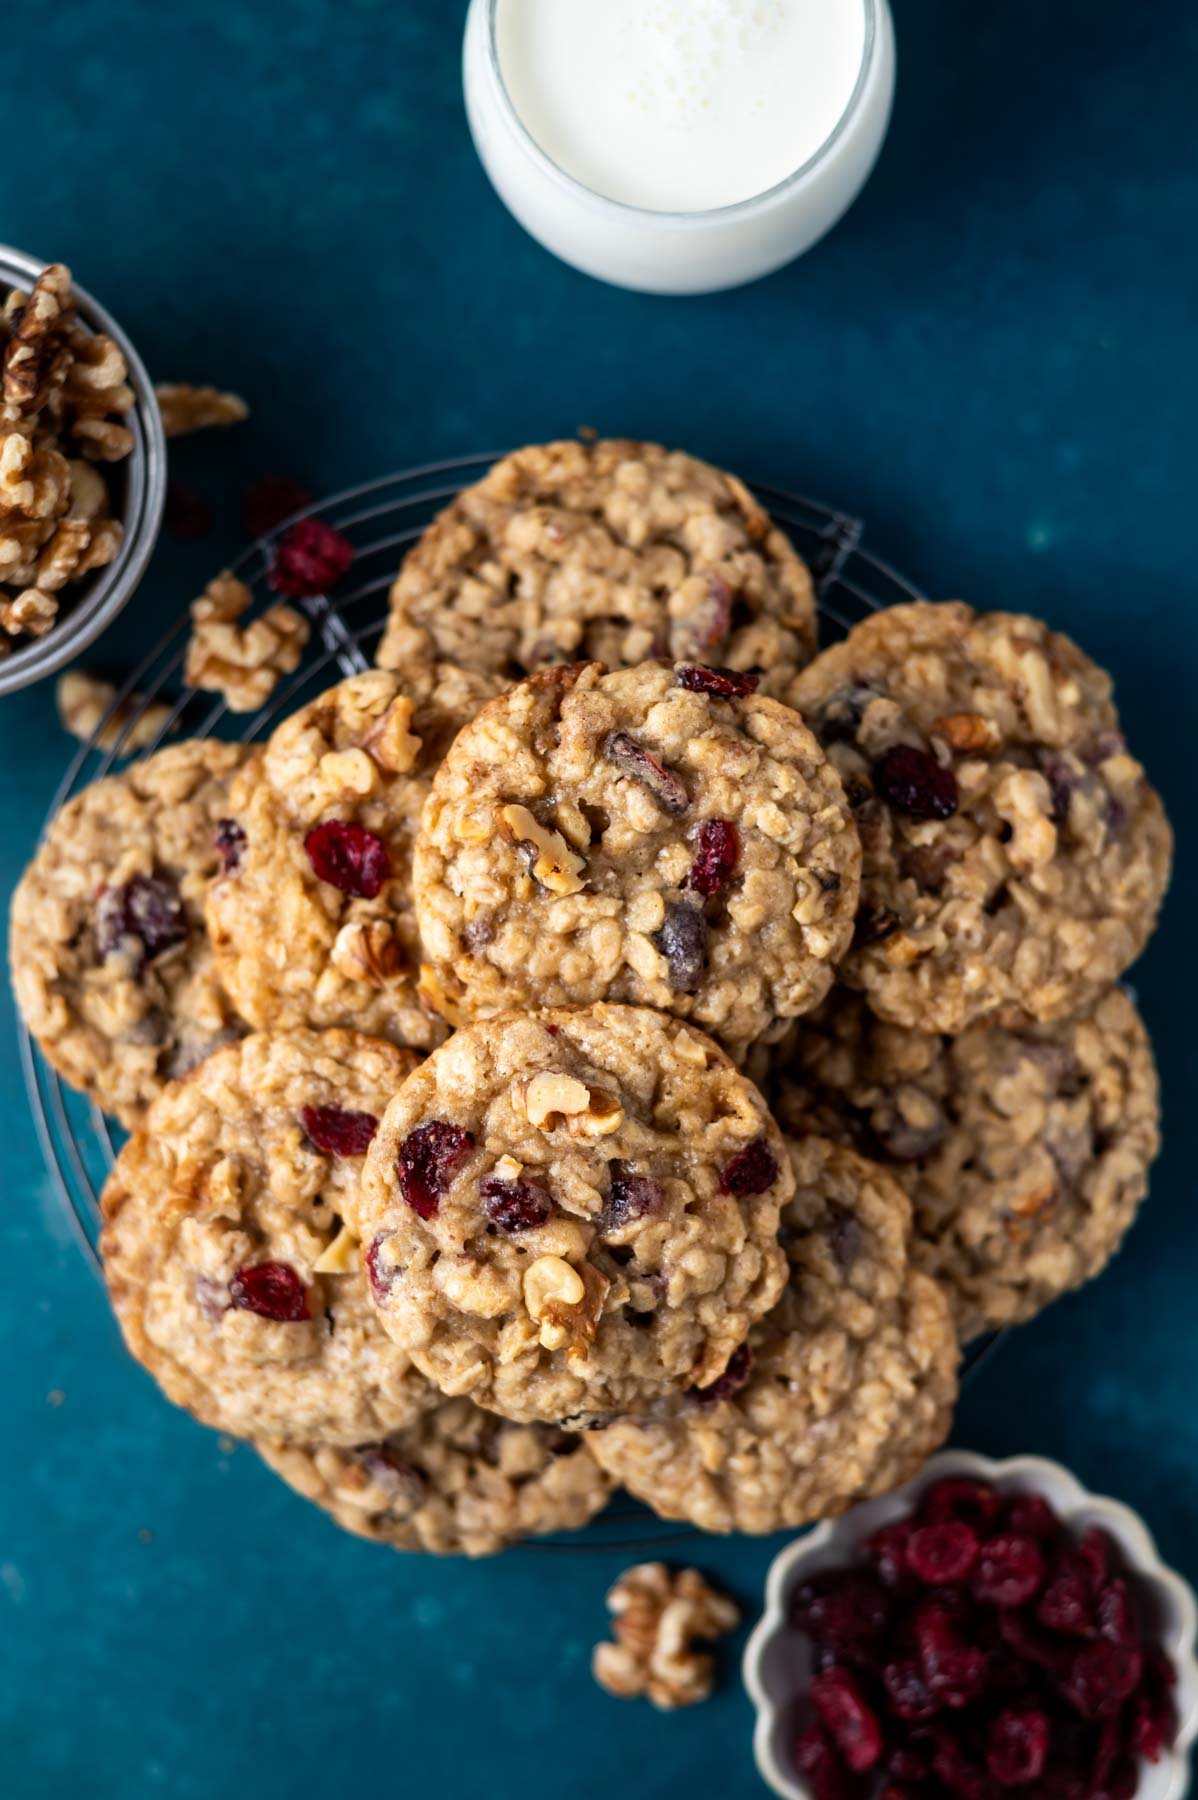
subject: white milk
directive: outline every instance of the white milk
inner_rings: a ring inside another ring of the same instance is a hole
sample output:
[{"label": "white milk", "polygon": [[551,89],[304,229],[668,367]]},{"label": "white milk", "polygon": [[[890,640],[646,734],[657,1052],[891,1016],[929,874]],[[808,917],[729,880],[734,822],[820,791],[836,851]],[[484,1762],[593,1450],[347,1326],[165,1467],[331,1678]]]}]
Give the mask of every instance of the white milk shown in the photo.
[{"label": "white milk", "polygon": [[722,207],[765,193],[807,162],[834,131],[853,94],[865,48],[865,0],[498,0],[496,27],[500,68],[516,112],[539,146],[560,168],[597,193],[627,205],[659,211],[694,211]]},{"label": "white milk", "polygon": [[605,280],[657,293],[692,293],[735,285],[775,269],[810,247],[846,210],[866,180],[886,133],[895,81],[894,36],[888,0],[471,0],[464,49],[465,102],[476,146],[495,188],[524,227],[566,261]]}]

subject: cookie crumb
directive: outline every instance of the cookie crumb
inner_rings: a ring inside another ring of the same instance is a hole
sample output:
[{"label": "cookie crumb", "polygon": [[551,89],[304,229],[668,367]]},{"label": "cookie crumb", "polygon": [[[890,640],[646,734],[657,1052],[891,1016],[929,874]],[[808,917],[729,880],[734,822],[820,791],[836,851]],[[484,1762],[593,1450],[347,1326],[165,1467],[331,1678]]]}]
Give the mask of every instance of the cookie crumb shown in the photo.
[{"label": "cookie crumb", "polygon": [[599,1643],[592,1654],[592,1672],[599,1685],[615,1697],[646,1697],[659,1709],[672,1710],[706,1700],[714,1688],[715,1658],[695,1647],[697,1641],[711,1642],[736,1628],[740,1614],[732,1599],[713,1588],[696,1569],[672,1571],[663,1563],[647,1563],[627,1569],[607,1594],[607,1607],[613,1615],[614,1642]]}]

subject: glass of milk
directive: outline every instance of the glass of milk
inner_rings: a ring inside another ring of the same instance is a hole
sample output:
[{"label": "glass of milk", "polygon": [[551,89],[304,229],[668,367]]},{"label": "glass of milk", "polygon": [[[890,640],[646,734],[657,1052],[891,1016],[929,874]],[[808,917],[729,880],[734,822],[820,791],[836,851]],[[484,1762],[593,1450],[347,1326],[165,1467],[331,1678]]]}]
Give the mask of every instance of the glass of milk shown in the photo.
[{"label": "glass of milk", "polygon": [[880,150],[889,119],[895,76],[894,30],[887,0],[472,0],[466,26],[464,72],[467,111],[476,147],[494,186],[516,218],[551,251],[587,273],[628,288],[673,295],[709,291],[754,280],[800,255],[830,229],[860,191]]}]

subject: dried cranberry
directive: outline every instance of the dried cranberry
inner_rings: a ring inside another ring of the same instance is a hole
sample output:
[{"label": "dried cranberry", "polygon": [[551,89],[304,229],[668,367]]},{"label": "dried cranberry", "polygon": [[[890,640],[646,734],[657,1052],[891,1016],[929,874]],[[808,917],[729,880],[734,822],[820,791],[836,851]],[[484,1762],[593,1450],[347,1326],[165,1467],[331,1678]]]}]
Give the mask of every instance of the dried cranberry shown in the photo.
[{"label": "dried cranberry", "polygon": [[705,898],[710,898],[722,889],[736,869],[741,853],[741,842],[738,830],[730,821],[715,819],[702,823],[695,834],[696,856],[686,881],[687,886]]},{"label": "dried cranberry", "polygon": [[308,1320],[310,1315],[307,1289],[297,1273],[291,1266],[277,1261],[240,1268],[231,1279],[229,1289],[231,1306],[276,1322],[299,1322]]},{"label": "dried cranberry", "polygon": [[967,1644],[962,1640],[952,1615],[942,1600],[927,1602],[918,1610],[913,1623],[914,1635],[923,1674],[932,1693],[951,1709],[964,1707],[980,1696],[986,1685],[987,1659],[984,1651]]},{"label": "dried cranberry", "polygon": [[940,1730],[935,1733],[935,1746],[933,1765],[935,1775],[954,1794],[963,1796],[965,1800],[990,1800],[990,1788],[985,1768],[969,1756],[961,1742],[946,1731]]},{"label": "dried cranberry", "polygon": [[95,927],[97,947],[103,957],[134,947],[141,962],[149,961],[188,938],[188,926],[176,883],[167,877],[137,874],[124,884],[101,889],[97,902]]},{"label": "dried cranberry", "polygon": [[891,806],[915,818],[943,820],[955,815],[959,802],[958,784],[952,770],[941,765],[931,753],[905,745],[896,745],[886,750],[874,765],[873,776],[876,789]]},{"label": "dried cranberry", "polygon": [[887,1754],[885,1765],[887,1775],[895,1781],[916,1786],[926,1781],[932,1772],[931,1750],[922,1744],[907,1743],[894,1746]]},{"label": "dried cranberry", "polygon": [[1038,1543],[1032,1538],[1008,1530],[982,1541],[972,1584],[973,1596],[980,1602],[1003,1608],[1023,1606],[1031,1600],[1043,1585],[1046,1571],[1043,1554]]},{"label": "dried cranberry", "polygon": [[941,1704],[929,1687],[918,1663],[911,1659],[900,1659],[883,1666],[882,1679],[890,1711],[898,1718],[909,1723],[925,1722],[935,1716]]},{"label": "dried cranberry", "polygon": [[993,1779],[1002,1786],[1021,1786],[1036,1780],[1043,1771],[1049,1751],[1051,1732],[1050,1720],[1043,1711],[1009,1709],[1000,1713],[991,1723],[986,1754],[987,1767]]},{"label": "dried cranberry", "polygon": [[1146,1655],[1142,1685],[1135,1698],[1131,1713],[1129,1733],[1130,1748],[1151,1762],[1158,1761],[1164,1750],[1174,1742],[1177,1729],[1177,1715],[1171,1691],[1177,1680],[1175,1668],[1164,1653],[1158,1650]]},{"label": "dried cranberry", "polygon": [[609,1197],[595,1224],[601,1235],[613,1233],[641,1218],[654,1215],[660,1208],[664,1197],[660,1183],[651,1176],[635,1173],[628,1162],[613,1160],[609,1165]]},{"label": "dried cranberry", "polygon": [[907,1548],[916,1526],[908,1519],[900,1519],[880,1528],[871,1535],[866,1548],[882,1580],[889,1586],[898,1586],[911,1574],[907,1564]]},{"label": "dried cranberry", "polygon": [[377,896],[392,873],[390,853],[381,839],[363,827],[346,821],[330,820],[310,829],[305,838],[305,846],[312,868],[319,879],[350,895],[370,899]]},{"label": "dried cranberry", "polygon": [[1094,1616],[1092,1595],[1083,1573],[1075,1567],[1066,1567],[1051,1580],[1041,1596],[1035,1613],[1039,1622],[1050,1630],[1069,1635],[1087,1635],[1094,1627]]},{"label": "dried cranberry", "polygon": [[1124,1753],[1118,1759],[1100,1789],[1091,1789],[1087,1800],[1133,1800],[1140,1791],[1140,1773],[1134,1758]]},{"label": "dried cranberry", "polygon": [[413,1510],[422,1503],[427,1492],[427,1479],[423,1472],[401,1458],[385,1444],[371,1444],[359,1447],[354,1453],[356,1459],[368,1475],[388,1496],[390,1500],[402,1502],[406,1509]]},{"label": "dried cranberry", "polygon": [[920,1527],[914,1531],[907,1547],[907,1562],[913,1574],[926,1585],[953,1585],[967,1580],[977,1560],[979,1549],[978,1538],[972,1527],[960,1520],[947,1520],[940,1524]]},{"label": "dried cranberry", "polygon": [[1138,1645],[1139,1637],[1133,1601],[1127,1582],[1119,1577],[1109,1581],[1098,1597],[1096,1608],[1096,1621],[1099,1634],[1113,1642],[1129,1645]]},{"label": "dried cranberry", "polygon": [[1039,1631],[1022,1612],[1014,1608],[999,1609],[997,1616],[999,1633],[1004,1643],[1024,1663],[1042,1669],[1055,1680],[1063,1680],[1068,1673],[1071,1657],[1071,1651]]},{"label": "dried cranberry", "polygon": [[626,732],[612,731],[603,741],[601,754],[618,768],[641,782],[669,813],[678,814],[686,811],[690,803],[689,795],[681,779]]},{"label": "dried cranberry", "polygon": [[764,1137],[760,1137],[734,1155],[720,1172],[720,1193],[746,1196],[763,1194],[774,1184],[779,1172],[779,1166]]},{"label": "dried cranberry", "polygon": [[540,1183],[524,1176],[510,1181],[491,1174],[479,1182],[483,1213],[490,1222],[507,1233],[519,1233],[544,1224],[552,1214],[553,1204],[550,1194]]},{"label": "dried cranberry", "polygon": [[1062,1690],[1066,1698],[1084,1718],[1097,1720],[1118,1709],[1138,1686],[1143,1667],[1143,1654],[1137,1647],[1098,1639],[1087,1644],[1077,1652]]},{"label": "dried cranberry", "polygon": [[303,597],[326,593],[345,575],[353,560],[354,548],[346,538],[318,518],[299,520],[278,543],[268,581],[273,590],[289,597]]},{"label": "dried cranberry", "polygon": [[1077,1549],[1078,1562],[1096,1593],[1104,1587],[1114,1572],[1117,1559],[1115,1547],[1107,1533],[1098,1527],[1091,1527],[1083,1534]]},{"label": "dried cranberry", "polygon": [[1046,1499],[1039,1495],[1020,1492],[1009,1499],[1006,1506],[1003,1523],[1006,1531],[1013,1534],[1035,1538],[1051,1539],[1060,1531],[1060,1522],[1054,1509]]},{"label": "dried cranberry", "polygon": [[377,1131],[378,1119],[368,1112],[343,1109],[333,1106],[314,1107],[306,1104],[301,1110],[301,1118],[306,1135],[314,1146],[323,1153],[335,1156],[360,1156],[366,1153]]},{"label": "dried cranberry", "polygon": [[474,1136],[464,1128],[439,1120],[433,1120],[419,1127],[404,1140],[400,1148],[397,1165],[401,1192],[405,1201],[420,1218],[427,1220],[436,1215],[440,1199],[474,1148]]},{"label": "dried cranberry", "polygon": [[791,1604],[791,1621],[820,1647],[834,1652],[842,1660],[867,1668],[875,1667],[889,1616],[888,1597],[878,1582],[869,1575],[855,1572],[834,1571],[817,1574],[795,1592]]},{"label": "dried cranberry", "polygon": [[834,1202],[828,1202],[826,1232],[833,1259],[842,1275],[847,1275],[858,1260],[863,1246],[863,1235],[860,1222],[850,1211]]},{"label": "dried cranberry", "polygon": [[214,523],[213,509],[198,492],[172,477],[167,483],[164,516],[168,530],[181,541],[198,541],[210,532]]},{"label": "dried cranberry", "polygon": [[797,1771],[810,1785],[814,1800],[852,1800],[863,1791],[857,1779],[841,1762],[831,1738],[820,1724],[813,1723],[799,1735],[794,1748],[794,1760]]},{"label": "dried cranberry", "polygon": [[289,477],[268,474],[257,479],[245,488],[242,500],[242,522],[246,538],[257,539],[269,535],[287,519],[309,507],[315,498],[310,491]]},{"label": "dried cranberry", "polygon": [[730,629],[734,594],[729,584],[717,574],[709,573],[706,579],[706,593],[682,616],[674,620],[670,632],[671,651],[676,660],[685,661],[715,650],[722,645]]},{"label": "dried cranberry", "polygon": [[236,820],[226,817],[218,821],[213,834],[213,844],[221,859],[223,871],[227,875],[239,868],[247,840],[245,831]]},{"label": "dried cranberry", "polygon": [[671,902],[666,905],[664,922],[651,940],[666,960],[670,985],[674,992],[689,994],[697,992],[701,983],[706,961],[707,923],[699,907],[680,902]]},{"label": "dried cranberry", "polygon": [[845,1764],[855,1773],[863,1773],[876,1765],[882,1755],[883,1741],[880,1726],[853,1672],[844,1666],[836,1665],[816,1676],[811,1685],[811,1697],[814,1708],[833,1739]]},{"label": "dried cranberry", "polygon": [[383,1270],[380,1265],[379,1256],[382,1246],[393,1234],[388,1232],[378,1234],[372,1241],[367,1250],[365,1259],[370,1286],[375,1300],[381,1302],[390,1292],[398,1271],[394,1270]]},{"label": "dried cranberry", "polygon": [[700,1405],[707,1406],[732,1397],[746,1385],[750,1377],[752,1360],[751,1353],[747,1345],[742,1344],[734,1352],[724,1372],[715,1382],[693,1391],[693,1398]]},{"label": "dried cranberry", "polygon": [[680,665],[675,670],[675,684],[685,689],[724,699],[748,697],[756,691],[761,680],[758,675],[702,665]]},{"label": "dried cranberry", "polygon": [[1002,1503],[1001,1496],[989,1483],[966,1477],[945,1477],[932,1485],[923,1496],[918,1511],[920,1521],[928,1523],[937,1523],[948,1520],[961,1520],[980,1530],[990,1524],[998,1514]]}]

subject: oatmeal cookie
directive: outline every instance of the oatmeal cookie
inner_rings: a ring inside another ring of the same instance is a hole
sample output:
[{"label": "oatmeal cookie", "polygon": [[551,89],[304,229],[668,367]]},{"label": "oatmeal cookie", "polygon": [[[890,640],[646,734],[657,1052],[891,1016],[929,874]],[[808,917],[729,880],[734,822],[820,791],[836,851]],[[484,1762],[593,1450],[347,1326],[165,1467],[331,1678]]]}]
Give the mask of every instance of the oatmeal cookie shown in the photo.
[{"label": "oatmeal cookie", "polygon": [[814,654],[816,631],[811,575],[789,542],[739,480],[687,455],[632,441],[557,442],[523,449],[496,464],[481,482],[461,493],[410,552],[392,591],[390,621],[377,658],[382,666],[399,670],[438,659],[516,680],[549,664],[596,658],[613,667],[632,667],[650,658],[701,660],[763,675],[763,691],[784,698],[794,675]]},{"label": "oatmeal cookie", "polygon": [[221,1050],[163,1093],[119,1157],[104,1189],[101,1246],[109,1292],[129,1350],[153,1374],[169,1398],[214,1427],[234,1434],[355,1445],[409,1424],[431,1400],[429,1387],[379,1325],[368,1295],[354,1230],[358,1179],[367,1145],[389,1100],[419,1059],[359,1032],[295,1032],[252,1035]]},{"label": "oatmeal cookie", "polygon": [[706,1531],[766,1533],[832,1516],[865,1498],[889,1491],[910,1479],[947,1434],[956,1397],[958,1351],[947,1299],[938,1284],[909,1264],[911,1208],[899,1185],[884,1171],[848,1150],[811,1138],[787,1141],[798,1189],[782,1212],[781,1237],[790,1265],[790,1280],[778,1305],[751,1333],[724,1376],[704,1393],[671,1399],[643,1419],[621,1419],[587,1439],[602,1467],[665,1518],[690,1519]]},{"label": "oatmeal cookie", "polygon": [[779,1083],[778,1114],[787,1130],[817,1133],[854,1146],[885,1165],[901,1181],[916,1209],[916,1261],[947,1288],[962,1339],[1033,1316],[1053,1299],[1098,1274],[1117,1251],[1147,1189],[1147,1171],[1160,1146],[1157,1076],[1148,1034],[1129,996],[1114,987],[1073,1019],[1015,1030],[977,1025],[954,1040],[877,1022],[857,996],[839,989],[799,1031]]},{"label": "oatmeal cookie", "polygon": [[414,877],[420,926],[431,969],[452,1017],[487,1017],[510,1007],[584,1005],[603,1000],[649,1005],[693,1019],[738,1053],[778,1021],[812,1008],[830,988],[835,961],[849,948],[858,896],[860,845],[839,779],[797,713],[754,692],[752,679],[696,665],[651,665],[607,674],[599,663],[543,671],[490,704],[456,740],[434,781],[417,844]]},{"label": "oatmeal cookie", "polygon": [[323,1507],[345,1530],[401,1550],[477,1557],[495,1553],[530,1536],[581,1528],[607,1504],[612,1484],[589,1453],[584,1437],[548,1425],[513,1425],[463,1399],[440,1401],[406,1428],[378,1441],[350,1449],[259,1441],[256,1447],[270,1467],[303,1497]]},{"label": "oatmeal cookie", "polygon": [[785,1260],[775,1241],[779,1209],[794,1185],[780,1135],[759,1096],[712,1041],[679,1021],[642,1009],[600,1005],[588,1010],[509,1016],[460,1031],[413,1073],[388,1108],[364,1167],[360,1198],[362,1233],[372,1291],[387,1330],[442,1392],[469,1397],[513,1419],[588,1425],[609,1414],[640,1410],[662,1393],[715,1381],[752,1323],[775,1302],[785,1277]]},{"label": "oatmeal cookie", "polygon": [[441,1040],[446,1030],[417,994],[420,954],[410,886],[412,841],[433,771],[457,730],[501,685],[484,677],[438,667],[403,682],[379,670],[348,678],[285,720],[235,783],[230,797],[224,872],[212,883],[207,904],[208,926],[222,978],[243,1014],[256,1028],[349,1025],[421,1049]]},{"label": "oatmeal cookie", "polygon": [[244,760],[243,747],[198,739],[169,747],[89,786],[61,809],[17,889],[10,914],[10,957],[14,989],[23,1018],[47,1059],[66,1081],[132,1128],[165,1085],[243,1029],[217,977],[203,919],[204,887],[219,864],[213,832],[226,807],[228,783]]},{"label": "oatmeal cookie", "polygon": [[856,944],[840,972],[880,1016],[911,1027],[954,1032],[995,1013],[1046,1020],[1069,1015],[1104,990],[1135,959],[1153,928],[1171,868],[1171,834],[1161,804],[1119,732],[1109,678],[1071,642],[1030,617],[977,613],[961,603],[920,603],[890,608],[859,625],[798,678],[794,699],[842,775],[856,810],[864,848],[862,907]]}]

